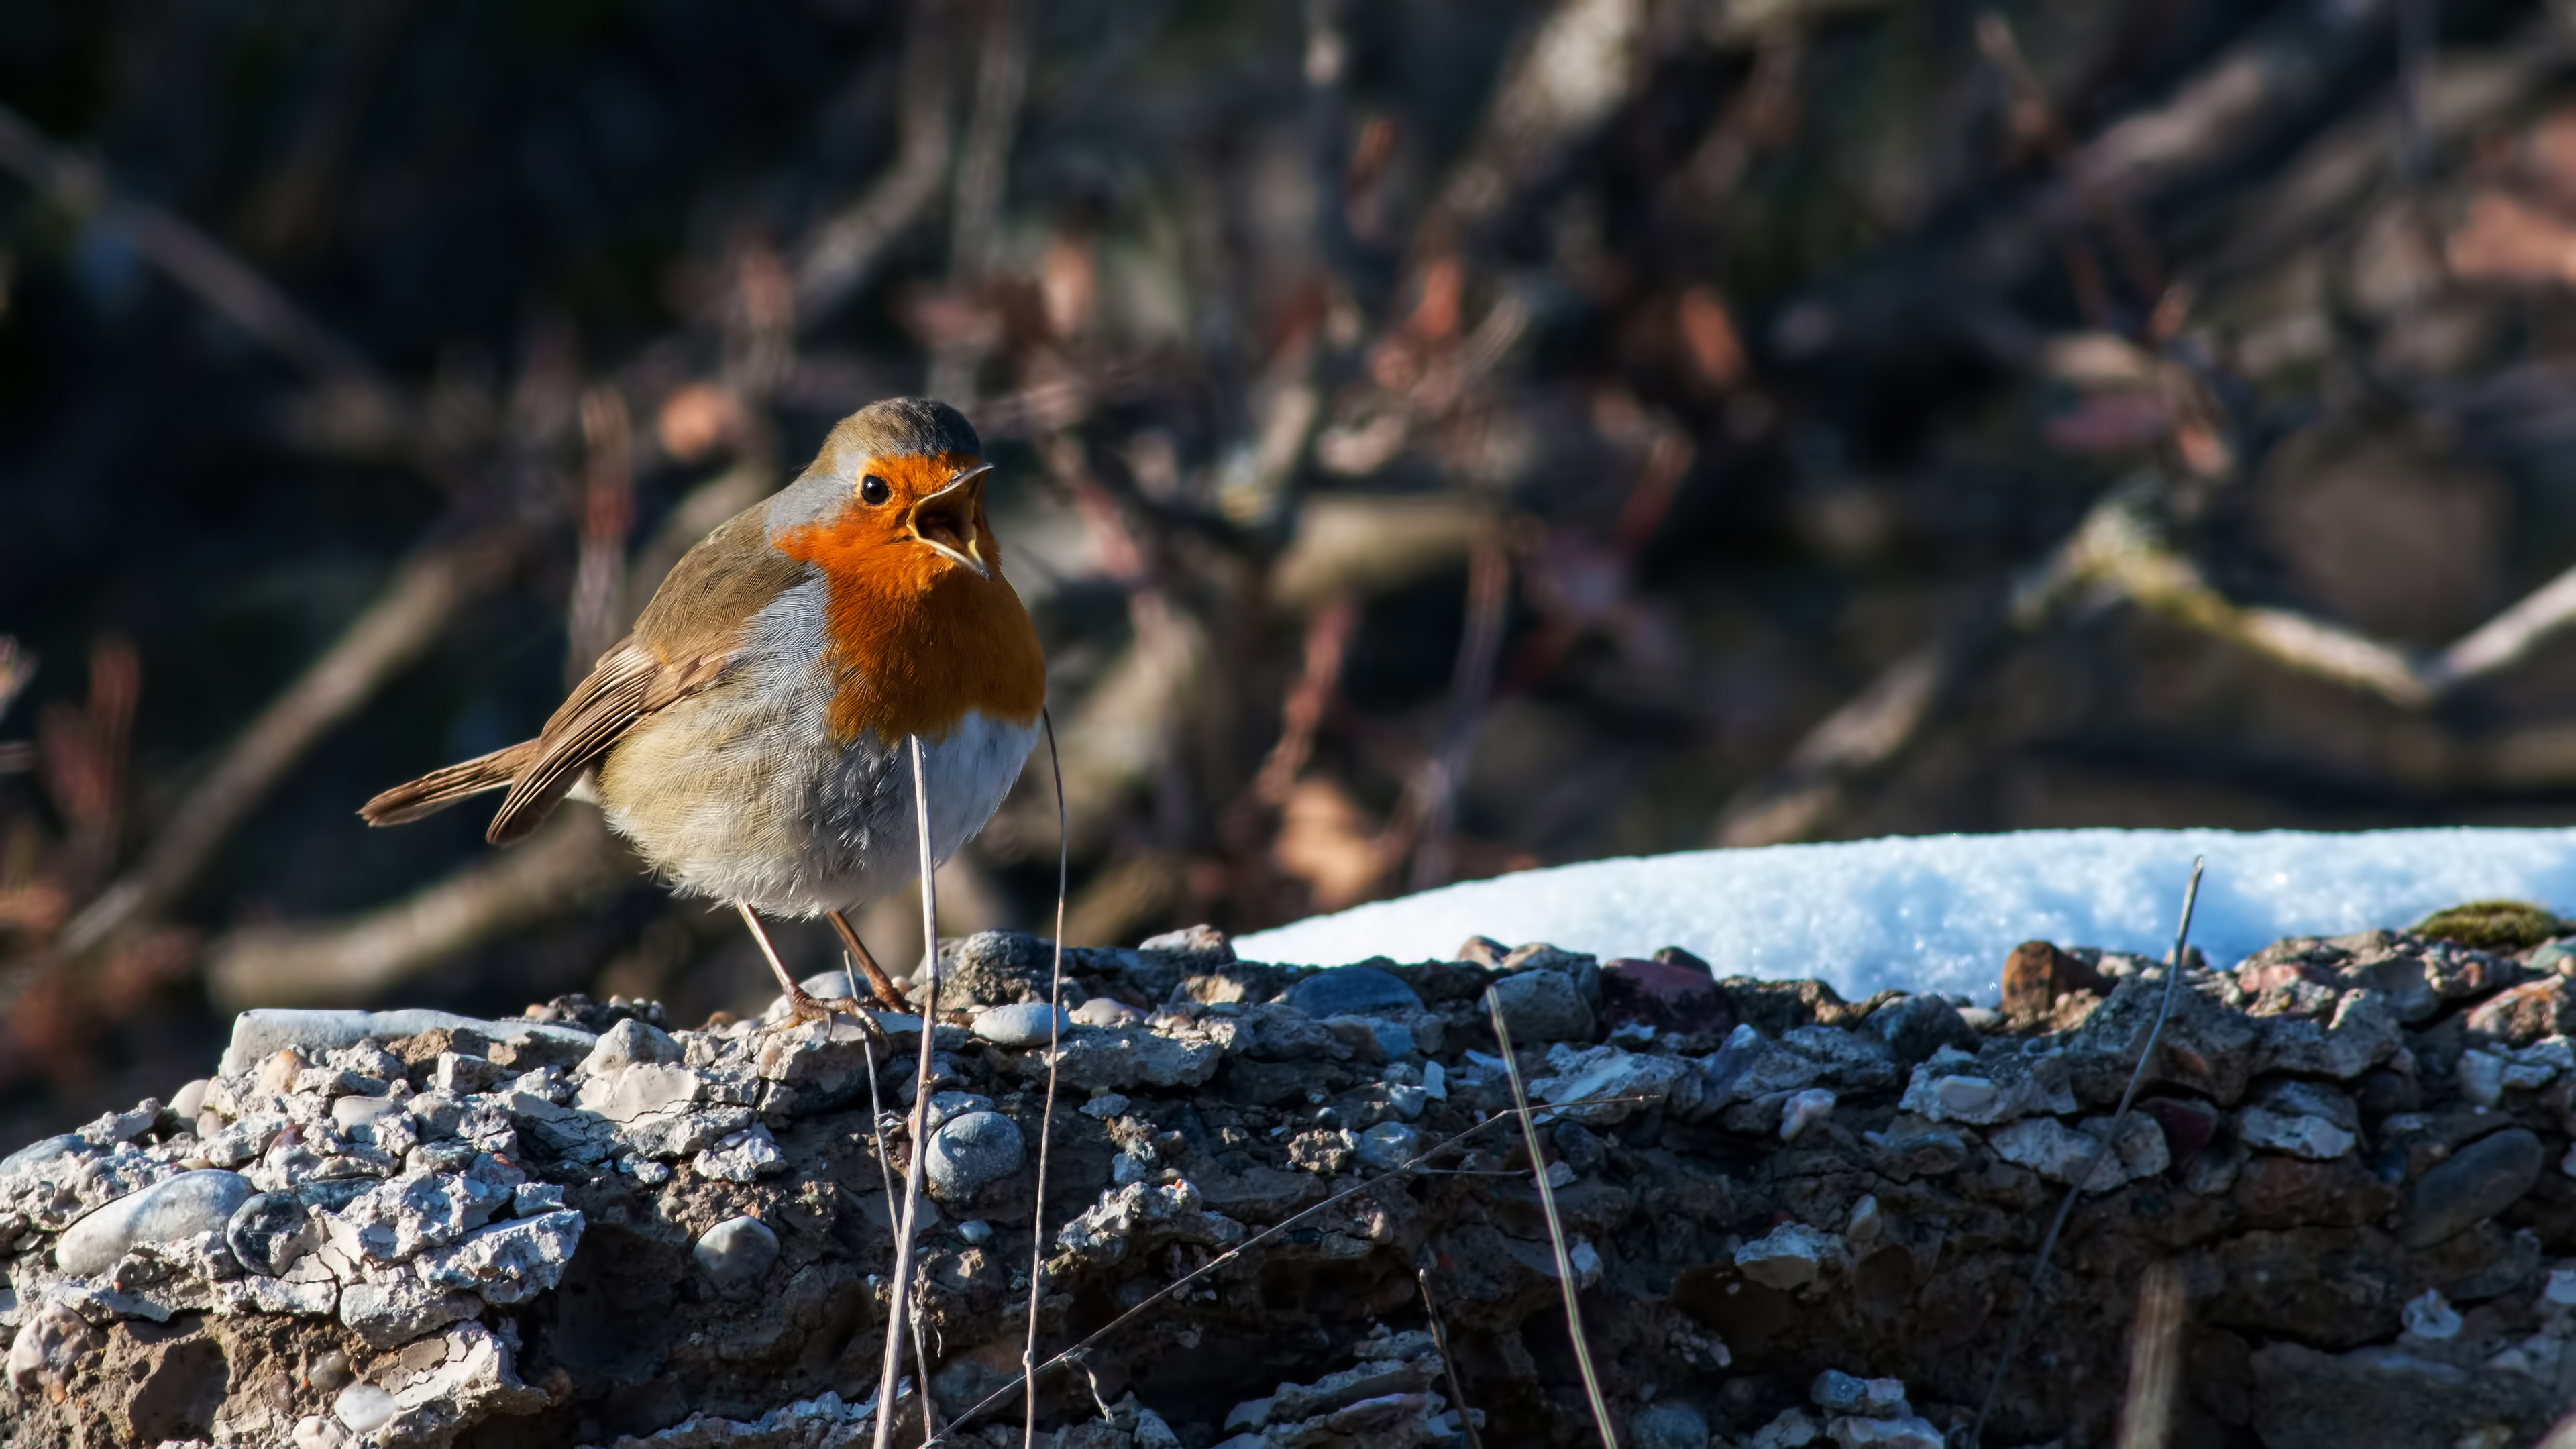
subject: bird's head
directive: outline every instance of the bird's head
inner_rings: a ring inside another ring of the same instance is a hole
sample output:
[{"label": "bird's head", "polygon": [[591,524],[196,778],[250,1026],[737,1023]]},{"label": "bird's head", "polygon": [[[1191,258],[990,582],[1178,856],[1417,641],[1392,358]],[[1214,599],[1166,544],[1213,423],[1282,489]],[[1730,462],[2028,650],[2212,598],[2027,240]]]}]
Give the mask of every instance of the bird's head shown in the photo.
[{"label": "bird's head", "polygon": [[941,736],[969,712],[1033,725],[1044,703],[1044,661],[1034,626],[1000,568],[1000,554],[981,500],[988,466],[973,427],[954,409],[932,400],[898,399],[872,404],[838,424],[807,471],[772,501],[765,516],[773,548],[818,570],[827,586],[823,621],[831,652],[843,669],[831,716],[834,739]]},{"label": "bird's head", "polygon": [[990,470],[972,426],[947,404],[922,399],[893,399],[872,404],[838,423],[806,472],[772,502],[767,520],[782,550],[806,557],[832,571],[857,570],[929,585],[961,572],[983,582],[999,581],[1000,553],[983,505],[984,481]]}]

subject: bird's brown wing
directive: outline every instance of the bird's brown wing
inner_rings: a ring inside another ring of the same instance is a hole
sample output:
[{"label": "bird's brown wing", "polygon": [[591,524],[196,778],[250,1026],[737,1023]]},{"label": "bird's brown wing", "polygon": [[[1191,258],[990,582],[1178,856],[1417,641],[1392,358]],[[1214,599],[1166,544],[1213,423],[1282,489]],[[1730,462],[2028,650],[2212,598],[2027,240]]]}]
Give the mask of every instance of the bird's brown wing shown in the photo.
[{"label": "bird's brown wing", "polygon": [[506,786],[508,791],[487,832],[487,839],[503,845],[522,838],[539,826],[587,769],[640,719],[715,682],[732,660],[750,617],[803,577],[806,565],[778,554],[767,542],[763,504],[756,504],[710,533],[674,566],[628,637],[606,651],[535,738],[381,793],[360,811],[371,824],[390,825],[417,819],[469,795]]},{"label": "bird's brown wing", "polygon": [[805,564],[782,556],[768,544],[761,503],[716,528],[677,563],[639,619],[635,632],[606,652],[534,740],[535,752],[515,780],[486,833],[493,843],[508,844],[533,831],[589,767],[640,719],[715,682],[736,654],[746,623],[784,590],[804,578]]}]

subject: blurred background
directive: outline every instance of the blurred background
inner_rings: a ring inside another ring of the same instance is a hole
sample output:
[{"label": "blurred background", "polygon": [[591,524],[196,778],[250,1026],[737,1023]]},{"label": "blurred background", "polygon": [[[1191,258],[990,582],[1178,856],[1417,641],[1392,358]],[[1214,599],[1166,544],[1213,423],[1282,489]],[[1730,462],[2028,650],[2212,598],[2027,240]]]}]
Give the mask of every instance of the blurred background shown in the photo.
[{"label": "blurred background", "polygon": [[[1793,0],[763,0],[8,0],[0,23],[0,1138],[14,1141],[199,1074],[239,1005],[412,1003],[502,1013],[565,991],[659,997],[680,1021],[763,1004],[772,988],[731,915],[668,900],[578,806],[509,852],[484,846],[485,801],[401,830],[367,831],[352,813],[376,789],[529,735],[697,535],[792,477],[836,418],[875,397],[926,390],[962,406],[987,438],[1008,568],[1046,639],[1070,812],[1072,940],[1119,943],[1203,919],[1239,931],[1450,880],[1612,854],[1914,832],[2092,825],[2302,827],[2563,822],[2576,802],[2576,51],[2576,11],[2456,0],[2112,0],[2086,5]],[[1058,833],[1037,762],[988,832],[942,873],[942,933],[1047,924]],[[918,957],[916,908],[900,897],[860,923],[889,963]],[[823,969],[827,936],[784,925],[791,966]]]}]

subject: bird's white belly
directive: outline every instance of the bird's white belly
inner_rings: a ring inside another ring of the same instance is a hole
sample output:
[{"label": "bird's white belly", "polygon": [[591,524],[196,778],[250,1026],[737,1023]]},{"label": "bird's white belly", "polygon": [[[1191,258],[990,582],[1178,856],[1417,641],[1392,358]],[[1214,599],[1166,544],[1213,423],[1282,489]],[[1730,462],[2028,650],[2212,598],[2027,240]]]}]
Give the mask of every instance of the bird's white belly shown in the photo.
[{"label": "bird's white belly", "polygon": [[[831,742],[829,669],[821,661],[819,579],[787,593],[755,620],[755,638],[737,672],[715,687],[667,706],[628,732],[603,761],[593,788],[609,822],[681,893],[747,903],[762,912],[809,917],[832,909],[851,910],[892,893],[917,877],[919,854],[912,771],[905,739],[887,741],[870,732],[844,747]],[[969,711],[950,731],[925,742],[934,859],[944,861],[987,823],[1023,768],[1040,726]]]}]

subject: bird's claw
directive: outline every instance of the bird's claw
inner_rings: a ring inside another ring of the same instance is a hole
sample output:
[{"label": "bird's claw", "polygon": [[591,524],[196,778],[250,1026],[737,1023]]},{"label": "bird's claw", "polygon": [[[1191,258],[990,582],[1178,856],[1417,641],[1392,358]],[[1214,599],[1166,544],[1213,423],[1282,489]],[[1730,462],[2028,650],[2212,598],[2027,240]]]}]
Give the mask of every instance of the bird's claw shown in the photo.
[{"label": "bird's claw", "polygon": [[786,994],[788,1010],[786,1018],[769,1029],[787,1030],[811,1021],[829,1022],[837,1016],[848,1016],[872,1037],[882,1037],[882,1028],[857,1000],[847,997],[818,998],[799,988]]}]

